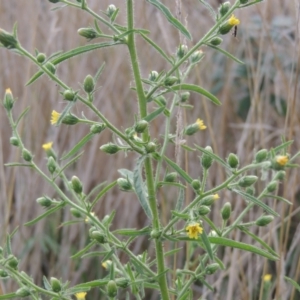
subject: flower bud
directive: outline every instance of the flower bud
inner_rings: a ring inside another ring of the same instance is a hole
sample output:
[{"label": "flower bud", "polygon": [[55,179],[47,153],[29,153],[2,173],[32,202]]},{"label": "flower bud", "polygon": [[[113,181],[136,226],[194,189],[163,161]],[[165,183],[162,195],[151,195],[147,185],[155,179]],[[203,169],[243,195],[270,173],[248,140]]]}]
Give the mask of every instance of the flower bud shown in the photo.
[{"label": "flower bud", "polygon": [[226,202],[221,210],[222,219],[225,221],[227,221],[230,217],[232,208],[231,210],[231,204],[230,202]]},{"label": "flower bud", "polygon": [[149,153],[155,152],[156,148],[156,144],[153,142],[149,142],[149,143],[145,145],[146,152]]},{"label": "flower bud", "polygon": [[192,64],[195,64],[199,62],[204,56],[204,54],[202,50],[197,50],[199,51],[196,51],[191,55],[190,60]]},{"label": "flower bud", "polygon": [[164,96],[162,95],[161,95],[157,97],[156,100],[157,101],[163,106],[166,106],[166,100]]},{"label": "flower bud", "polygon": [[13,137],[10,138],[10,144],[17,147],[20,145],[19,142],[18,138],[13,136]]},{"label": "flower bud", "polygon": [[137,122],[135,126],[135,131],[138,133],[143,133],[148,126],[148,122],[145,120],[141,120]]},{"label": "flower bud", "polygon": [[8,87],[8,89],[6,89],[3,103],[4,107],[7,111],[9,111],[13,108],[14,102],[13,96],[11,91]]},{"label": "flower bud", "polygon": [[280,171],[278,171],[277,174],[276,174],[274,179],[276,180],[283,181],[284,180],[286,176],[286,172],[282,170]]},{"label": "flower bud", "polygon": [[97,37],[97,31],[96,33],[95,29],[91,28],[79,28],[81,29],[77,29],[79,30],[77,31],[79,35],[88,39],[89,40],[91,40]]},{"label": "flower bud", "polygon": [[[203,153],[201,159],[201,164],[204,169],[208,170],[211,166],[214,160],[213,159],[211,156],[205,153]],[[209,151],[209,152],[213,153],[212,147],[208,146],[204,148],[206,149],[205,150]]]},{"label": "flower bud", "polygon": [[164,181],[167,182],[175,182],[177,178],[177,173],[175,172],[170,172],[172,173],[167,173],[165,176]]},{"label": "flower bud", "polygon": [[48,171],[52,174],[55,172],[56,168],[56,164],[54,159],[51,155],[48,159],[47,165]]},{"label": "flower bud", "polygon": [[0,278],[7,278],[10,276],[8,274],[5,270],[1,269],[0,270]]},{"label": "flower bud", "polygon": [[238,185],[241,187],[248,187],[254,184],[258,179],[258,177],[253,175],[249,175],[251,176],[245,176],[243,177],[238,181]]},{"label": "flower bud", "polygon": [[100,147],[100,151],[101,150],[106,153],[109,154],[114,154],[118,152],[118,151],[122,149],[120,148],[116,145],[112,143],[107,143],[109,144],[105,144]]},{"label": "flower bud", "polygon": [[56,69],[55,65],[50,62],[47,62],[45,65],[46,68],[53,74],[55,74],[56,70]]},{"label": "flower bud", "polygon": [[46,57],[47,56],[43,53],[39,53],[36,57],[38,63],[43,63],[45,61]]},{"label": "flower bud", "polygon": [[203,198],[200,202],[201,205],[209,206],[213,204],[215,200],[219,199],[219,195],[217,194],[213,194],[215,195],[210,195]]},{"label": "flower bud", "polygon": [[60,2],[60,0],[47,0],[52,3],[56,3]]},{"label": "flower bud", "polygon": [[244,4],[248,3],[248,0],[240,0],[241,5],[242,4]]},{"label": "flower bud", "polygon": [[177,52],[177,56],[180,60],[188,51],[188,49],[187,45],[184,45],[182,44],[178,47]]},{"label": "flower bud", "polygon": [[257,163],[264,162],[262,161],[266,160],[267,156],[268,156],[268,151],[266,149],[262,149],[258,151],[255,156],[255,160]]},{"label": "flower bud", "polygon": [[10,254],[8,257],[8,263],[9,267],[10,267],[16,270],[18,265],[18,261],[16,257],[14,255]]},{"label": "flower bud", "polygon": [[116,281],[117,286],[125,289],[126,288],[129,286],[129,280],[126,278],[117,278]]},{"label": "flower bud", "polygon": [[267,191],[270,192],[274,192],[277,188],[278,183],[275,179],[275,181],[271,181],[267,186]]},{"label": "flower bud", "polygon": [[219,264],[215,263],[213,263],[209,265],[205,268],[205,274],[209,275],[213,274],[220,268]]},{"label": "flower bud", "polygon": [[75,99],[76,93],[74,91],[70,90],[65,90],[63,94],[64,99],[68,101],[73,101]]},{"label": "flower bud", "polygon": [[206,128],[206,126],[204,124],[203,120],[202,120],[198,118],[195,123],[188,125],[184,130],[184,134],[187,135],[192,135],[199,131],[200,130],[205,130]]},{"label": "flower bud", "polygon": [[178,78],[174,76],[171,76],[167,77],[164,81],[164,85],[167,86],[171,86],[175,84],[177,81],[178,83]]},{"label": "flower bud", "polygon": [[96,230],[94,232],[93,230],[90,234],[90,237],[95,240],[101,244],[105,243],[106,241],[105,235],[103,234],[104,233]]},{"label": "flower bud", "polygon": [[108,296],[112,298],[116,296],[117,294],[118,289],[115,281],[114,280],[110,280],[107,285],[107,292]]},{"label": "flower bud", "polygon": [[95,124],[91,126],[90,131],[91,133],[96,134],[100,133],[106,128],[106,124],[102,123],[98,123],[100,124]]},{"label": "flower bud", "polygon": [[61,283],[57,278],[53,277],[50,278],[50,283],[53,291],[57,293],[61,291],[62,287]]},{"label": "flower bud", "polygon": [[122,178],[118,178],[117,180],[117,184],[118,184],[120,189],[123,191],[131,191],[132,189],[132,185],[128,179]]},{"label": "flower bud", "polygon": [[84,91],[89,94],[90,93],[92,93],[95,87],[95,83],[93,77],[91,75],[87,75],[84,80],[83,87],[84,87]]},{"label": "flower bud", "polygon": [[190,95],[190,92],[183,92],[182,94],[181,92],[180,98],[181,102],[185,102],[189,99]]},{"label": "flower bud", "polygon": [[115,5],[111,4],[112,5],[109,5],[106,11],[106,12],[108,16],[109,17],[110,17],[114,14],[117,9]]},{"label": "flower bud", "polygon": [[31,162],[33,157],[32,155],[28,150],[24,148],[22,151],[22,156],[25,161],[30,162]]},{"label": "flower bud", "polygon": [[222,43],[223,39],[219,37],[216,37],[212,39],[208,42],[212,45],[215,46],[221,45],[220,44]]},{"label": "flower bud", "polygon": [[211,210],[209,207],[205,205],[200,205],[202,206],[199,206],[198,210],[198,214],[202,216],[208,214]]},{"label": "flower bud", "polygon": [[77,194],[81,194],[83,189],[82,184],[78,177],[77,176],[73,176],[71,180],[72,187],[73,189]]},{"label": "flower bud", "polygon": [[191,186],[192,186],[194,190],[199,190],[201,187],[201,182],[199,180],[195,179],[191,182]]},{"label": "flower bud", "polygon": [[155,82],[158,77],[158,75],[159,75],[157,71],[151,71],[148,78],[150,79],[148,80]]},{"label": "flower bud", "polygon": [[280,171],[278,170],[283,170],[286,165],[287,164],[289,159],[288,156],[284,155],[277,155],[272,161],[272,168],[275,170]]},{"label": "flower bud", "polygon": [[63,119],[62,122],[62,123],[68,125],[74,125],[78,123],[79,121],[79,117],[78,119],[75,115],[71,114],[66,115]]},{"label": "flower bud", "polygon": [[219,33],[223,35],[227,34],[233,27],[238,25],[239,24],[240,24],[239,18],[238,20],[233,14],[223,25],[222,24],[219,30]]},{"label": "flower bud", "polygon": [[255,223],[257,226],[261,226],[262,227],[267,225],[273,221],[274,219],[275,218],[271,215],[264,215],[266,216],[262,216],[258,218],[255,222]]},{"label": "flower bud", "polygon": [[161,236],[161,232],[159,230],[155,229],[153,229],[150,234],[151,238],[153,239],[157,239]]},{"label": "flower bud", "polygon": [[11,34],[2,29],[0,29],[0,43],[5,47],[9,49],[12,49],[17,48],[18,44],[18,42],[15,37]]},{"label": "flower bud", "polygon": [[227,2],[222,3],[220,7],[219,8],[219,12],[221,17],[225,15],[229,10],[231,6],[230,2],[229,1],[225,1]]},{"label": "flower bud", "polygon": [[49,197],[43,196],[45,197],[41,197],[37,199],[36,200],[37,203],[46,208],[50,207],[52,204],[53,203],[52,199],[49,198]]},{"label": "flower bud", "polygon": [[80,212],[81,211],[79,211],[75,208],[71,208],[70,211],[73,216],[77,218],[81,218],[82,216]]},{"label": "flower bud", "polygon": [[227,162],[231,168],[235,169],[236,168],[239,166],[239,160],[237,156],[238,155],[236,155],[232,153],[230,153],[227,159]]},{"label": "flower bud", "polygon": [[246,191],[246,193],[253,196],[255,192],[255,188],[252,186],[248,187],[247,187],[245,191]]},{"label": "flower bud", "polygon": [[30,292],[28,288],[26,287],[22,287],[18,289],[15,293],[16,296],[21,297],[21,298],[26,297],[30,295]]}]

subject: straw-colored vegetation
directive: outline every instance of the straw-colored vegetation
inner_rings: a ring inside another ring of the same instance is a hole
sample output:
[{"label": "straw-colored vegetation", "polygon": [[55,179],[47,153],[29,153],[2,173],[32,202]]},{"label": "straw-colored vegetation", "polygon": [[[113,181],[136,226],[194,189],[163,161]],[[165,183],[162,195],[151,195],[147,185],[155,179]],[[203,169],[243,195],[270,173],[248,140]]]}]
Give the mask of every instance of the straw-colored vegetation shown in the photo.
[{"label": "straw-colored vegetation", "polygon": [[[204,147],[211,144],[215,153],[225,158],[230,152],[235,152],[243,163],[250,163],[255,150],[279,145],[282,136],[295,141],[289,152],[294,153],[300,146],[299,57],[299,1],[266,1],[249,9],[239,10],[238,16],[241,21],[236,38],[230,34],[225,37],[226,49],[244,61],[246,65],[239,65],[209,48],[203,48],[206,57],[188,81],[199,84],[219,97],[223,105],[211,113],[213,105],[193,94],[190,102],[195,108],[182,114],[183,123],[190,124],[198,118],[204,119],[208,129],[189,139],[189,146],[195,142]],[[71,219],[67,210],[30,227],[21,225],[42,212],[34,200],[44,194],[52,195],[52,191],[42,179],[28,169],[3,167],[4,162],[19,160],[20,153],[8,143],[11,133],[4,109],[0,109],[1,134],[0,139],[0,237],[2,242],[6,233],[20,226],[12,242],[14,253],[22,259],[20,268],[40,282],[42,275],[59,276],[74,283],[87,279],[99,278],[106,272],[97,259],[89,258],[78,261],[69,258],[79,247],[83,248],[88,239],[84,225],[60,227],[61,222]],[[223,261],[227,267],[227,271],[210,277],[209,281],[216,289],[215,297],[206,299],[241,300],[259,299],[262,276],[267,273],[272,274],[273,299],[300,299],[298,294],[284,281],[283,276],[288,276],[296,281],[300,282],[300,208],[299,169],[288,170],[288,182],[281,184],[278,193],[291,201],[292,206],[269,199],[266,203],[280,213],[281,217],[276,219],[271,226],[261,228],[255,233],[271,245],[280,256],[280,261],[269,263],[263,258],[229,249],[223,253]],[[55,149],[61,153],[71,148],[86,132],[83,127],[73,130],[67,126],[56,128],[50,125],[50,116],[53,109],[61,111],[64,106],[57,86],[44,76],[29,88],[24,86],[36,69],[31,63],[4,49],[0,49],[0,94],[4,95],[5,89],[9,87],[17,99],[16,114],[31,106],[30,112],[23,122],[21,132],[27,147],[34,153],[36,163],[46,168],[41,145],[52,140]],[[40,51],[49,54],[60,49],[65,51],[87,42],[76,33],[79,28],[93,22],[92,18],[73,8],[50,11],[53,6],[48,1],[32,0],[2,0],[0,4],[0,26],[10,32],[14,22],[18,20],[19,38],[25,48],[33,52],[35,47]],[[56,71],[67,84],[78,82],[78,87],[87,74],[95,74],[100,64],[105,61],[106,66],[101,78],[101,88],[96,94],[95,104],[119,128],[131,127],[132,116],[138,112],[134,93],[128,88],[132,75],[126,50],[121,47],[99,50],[64,62]],[[71,176],[80,171],[80,177],[89,192],[98,182],[115,180],[118,176],[115,165],[129,169],[133,164],[134,155],[125,157],[123,153],[110,157],[99,151],[99,146],[110,139],[106,132],[87,146],[83,157],[67,172]],[[114,188],[97,206],[96,212],[101,219],[114,208],[116,212],[113,227],[143,228],[148,223],[136,199]],[[144,1],[135,1],[139,28],[151,28],[151,37],[170,54],[175,52],[181,38],[162,18],[160,14]],[[197,39],[203,35],[213,22],[208,12],[195,0],[183,0],[181,19]],[[152,70],[161,71],[163,61],[138,38],[138,47],[144,47],[139,57],[144,78]],[[245,202],[237,196],[233,198],[224,192],[214,206],[215,210],[211,213],[216,224],[221,223],[219,212],[225,201],[231,201],[233,208],[233,217],[239,214]],[[184,153],[180,156],[181,166],[197,178],[199,159],[196,154],[189,154],[188,164]],[[208,186],[216,185],[225,178],[224,172],[216,164],[210,174]],[[174,192],[171,188],[160,205],[163,212],[168,212]],[[88,0],[96,12],[112,3],[107,0]],[[133,252],[149,247],[146,239],[132,245]],[[163,134],[162,119],[158,119],[152,129]],[[125,13],[125,0],[115,0],[114,4]],[[8,281],[2,288],[6,293],[14,289]],[[248,237],[235,236],[237,240],[252,243]],[[175,0],[164,0],[172,7],[175,15]],[[252,211],[252,220],[260,216],[262,211]],[[184,256],[177,256],[177,265],[182,266]],[[215,8],[219,5],[219,0],[210,1]],[[83,108],[77,103],[77,111],[80,115]],[[199,289],[199,295],[206,296],[205,291]],[[149,299],[157,299],[157,295],[149,295]],[[187,195],[186,201],[190,201],[191,195]]]}]

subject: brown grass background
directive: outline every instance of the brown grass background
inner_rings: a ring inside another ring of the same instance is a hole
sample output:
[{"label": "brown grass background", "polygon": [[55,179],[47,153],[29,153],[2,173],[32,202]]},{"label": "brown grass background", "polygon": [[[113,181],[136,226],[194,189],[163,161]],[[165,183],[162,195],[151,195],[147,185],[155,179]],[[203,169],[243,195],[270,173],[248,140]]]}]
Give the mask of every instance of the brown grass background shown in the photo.
[{"label": "brown grass background", "polygon": [[[223,105],[216,107],[201,97],[193,94],[190,101],[195,109],[186,111],[185,122],[190,124],[198,117],[202,118],[208,126],[208,130],[188,139],[188,144],[211,145],[216,153],[225,159],[231,151],[239,156],[241,165],[250,163],[256,150],[273,147],[279,144],[282,136],[295,141],[289,151],[293,154],[300,149],[299,56],[299,0],[289,1],[268,0],[247,9],[239,10],[236,14],[241,21],[236,39],[230,34],[224,37],[223,47],[246,63],[242,66],[204,46],[205,59],[191,74],[187,82],[198,84],[217,95]],[[11,132],[4,110],[0,109],[0,142],[0,237],[3,245],[6,233],[20,226],[12,242],[14,252],[21,260],[20,269],[26,271],[40,284],[42,275],[60,277],[72,284],[103,277],[105,273],[98,259],[70,260],[70,256],[87,243],[87,229],[84,224],[59,228],[60,223],[70,219],[70,212],[66,210],[40,222],[35,226],[25,228],[22,224],[44,212],[34,201],[44,194],[55,197],[54,193],[45,182],[29,169],[4,167],[4,163],[21,160],[19,151],[8,143]],[[282,215],[266,228],[259,228],[255,233],[267,241],[282,256],[279,262],[271,263],[259,257],[229,249],[219,254],[228,269],[211,277],[207,280],[218,290],[213,294],[195,284],[195,294],[207,299],[259,299],[258,292],[263,272],[273,274],[272,299],[300,299],[291,286],[284,281],[283,276],[288,276],[300,282],[299,169],[288,171],[288,179],[280,186],[279,194],[294,203],[290,208],[269,198],[265,202]],[[53,141],[55,150],[61,154],[69,149],[89,131],[86,126],[56,128],[50,125],[50,114],[53,109],[61,111],[64,106],[58,87],[45,76],[30,86],[25,88],[26,81],[37,71],[32,63],[6,49],[0,49],[0,94],[4,95],[5,89],[9,87],[18,99],[14,109],[15,117],[29,105],[30,111],[19,128],[26,146],[34,153],[36,163],[45,170],[46,161],[41,146],[44,142]],[[93,25],[93,18],[77,9],[69,8],[51,11],[54,5],[47,1],[33,0],[1,0],[0,5],[0,27],[8,31],[12,30],[14,22],[18,21],[19,39],[24,47],[33,53],[35,48],[48,55],[59,50],[67,51],[77,46],[86,44],[86,40],[76,34],[79,28]],[[57,73],[64,82],[78,90],[86,74],[94,74],[105,60],[106,66],[98,84],[102,87],[96,94],[95,103],[104,115],[122,131],[132,125],[137,109],[135,94],[128,86],[133,85],[127,50],[122,46],[100,50],[68,60],[58,67]],[[111,135],[107,131],[88,144],[80,161],[67,171],[68,176],[77,175],[83,182],[86,193],[103,180],[109,182],[118,178],[117,168],[133,168],[135,155],[130,154],[127,158],[122,154],[108,156],[98,150],[100,146],[111,139]],[[113,209],[117,212],[112,228],[140,228],[148,224],[134,196],[120,192],[116,187],[97,204],[97,214],[101,219]],[[152,6],[144,1],[135,1],[137,27],[151,30],[151,37],[170,55],[174,53],[180,41],[179,35]],[[186,42],[190,48],[214,23],[207,10],[196,0],[184,0],[182,4],[182,20],[193,34],[193,42]],[[162,71],[166,66],[156,52],[148,47],[141,39],[137,38],[142,75],[146,78],[151,70]],[[220,226],[220,209],[226,201],[230,201],[234,207],[233,218],[238,215],[244,206],[244,201],[225,190],[211,213],[211,218]],[[188,164],[182,154],[181,164],[194,178],[201,176],[197,152],[188,155]],[[160,195],[163,220],[167,216],[174,202],[175,192],[165,190]],[[222,182],[226,174],[219,166],[214,166],[210,174],[207,186],[211,187]],[[89,5],[98,13],[111,3],[107,1],[88,0]],[[150,129],[156,137],[164,132],[163,119],[159,119]],[[115,0],[114,4],[120,8],[119,24],[125,21],[125,1]],[[142,239],[131,247],[137,253],[148,247],[148,241]],[[74,112],[80,115],[83,110],[85,115],[95,120],[95,116],[77,103]],[[10,280],[2,284],[3,292],[12,292],[16,287]],[[249,220],[254,220],[262,214],[261,209],[254,209],[249,216]],[[175,0],[164,0],[165,4],[176,14]],[[236,232],[231,236],[248,243],[254,242]],[[177,258],[177,266],[182,267],[185,258],[183,254]],[[219,0],[209,1],[213,7],[218,8]],[[169,148],[169,155],[174,159],[174,149]],[[158,295],[154,294],[147,299],[158,299]],[[175,119],[171,127],[174,133],[176,124]],[[188,195],[188,202],[193,195]]]}]

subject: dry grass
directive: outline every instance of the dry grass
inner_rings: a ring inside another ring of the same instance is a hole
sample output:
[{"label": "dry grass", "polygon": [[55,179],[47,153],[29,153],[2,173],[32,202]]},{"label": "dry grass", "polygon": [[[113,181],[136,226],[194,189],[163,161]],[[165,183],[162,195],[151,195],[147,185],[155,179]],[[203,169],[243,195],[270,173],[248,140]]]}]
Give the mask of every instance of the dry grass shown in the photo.
[{"label": "dry grass", "polygon": [[[187,142],[191,145],[195,142],[202,146],[212,145],[215,152],[225,158],[231,152],[237,153],[243,165],[252,161],[255,150],[277,146],[282,136],[295,141],[289,152],[294,153],[300,148],[300,138],[299,65],[299,1],[269,1],[236,13],[242,22],[236,39],[229,34],[225,39],[223,47],[247,63],[242,67],[208,48],[202,48],[207,57],[188,80],[192,83],[196,83],[215,93],[223,103],[222,107],[217,108],[194,94],[191,99],[194,109],[185,113],[186,120],[188,124],[201,116],[210,129]],[[74,284],[82,280],[99,278],[103,272],[98,261],[87,259],[80,262],[71,260],[69,255],[86,244],[86,227],[82,225],[59,228],[60,223],[69,219],[71,215],[66,211],[29,228],[21,225],[42,212],[34,200],[44,194],[55,196],[44,182],[28,169],[13,169],[2,167],[5,162],[19,161],[20,153],[9,145],[10,129],[3,108],[0,112],[1,129],[0,144],[1,148],[0,163],[0,235],[2,243],[6,233],[19,226],[19,230],[13,241],[13,250],[22,260],[21,269],[25,270],[39,282],[42,275],[60,277]],[[244,300],[259,299],[259,288],[263,272],[272,273],[276,280],[274,284],[274,299],[300,299],[283,280],[284,275],[300,280],[299,170],[289,171],[287,182],[280,186],[279,193],[294,203],[291,208],[270,199],[266,202],[282,215],[270,227],[260,229],[255,233],[270,243],[282,255],[278,263],[270,263],[261,258],[229,249],[222,253],[227,272],[213,276],[208,281],[217,288],[217,293],[212,297],[199,286],[194,288],[208,299],[239,299]],[[88,131],[84,126],[57,128],[51,127],[49,122],[50,114],[53,109],[60,111],[64,106],[57,86],[46,78],[41,79],[28,88],[23,85],[37,69],[29,62],[4,49],[0,49],[0,95],[4,94],[5,88],[10,87],[18,101],[15,107],[16,115],[30,105],[30,113],[20,127],[27,148],[33,151],[37,163],[45,169],[45,161],[40,145],[51,140],[60,154],[67,150]],[[19,27],[19,37],[24,47],[33,52],[35,48],[48,55],[58,50],[65,51],[82,44],[87,41],[77,35],[77,29],[94,23],[92,18],[74,9],[64,9],[50,12],[52,5],[46,1],[2,0],[0,4],[0,26],[9,32],[17,19]],[[94,74],[101,63],[106,62],[105,71],[100,79],[100,89],[96,97],[96,105],[120,130],[130,126],[137,109],[134,93],[127,87],[132,81],[131,72],[125,47],[100,50],[65,62],[58,69],[58,75],[76,90],[87,74]],[[115,180],[118,175],[114,170],[118,168],[132,168],[134,155],[124,158],[123,154],[109,157],[99,151],[99,146],[110,139],[110,134],[103,134],[88,145],[81,160],[67,172],[69,176],[78,175],[84,183],[86,191],[90,191],[98,182]],[[114,189],[96,206],[100,219],[114,208],[117,212],[113,227],[141,227],[147,224],[135,198]],[[136,1],[136,7],[138,28],[151,28],[151,37],[171,55],[180,41],[178,35],[156,10],[144,1]],[[184,0],[182,6],[182,17],[191,31],[196,42],[213,23],[209,13],[195,0]],[[141,69],[144,77],[152,70],[162,71],[165,66],[155,52],[139,40]],[[238,197],[233,198],[231,193],[225,191],[211,213],[214,221],[220,225],[219,210],[226,201],[233,203],[234,217],[238,215],[245,203]],[[200,176],[198,154],[191,154],[186,165],[182,156],[182,165],[195,177]],[[208,182],[209,187],[220,183],[225,177],[225,171],[215,165]],[[173,201],[169,193],[162,194],[164,200],[161,207],[167,214]],[[111,2],[90,0],[91,6],[98,12]],[[161,119],[151,128],[156,135],[164,133]],[[113,3],[121,9],[120,20],[124,19],[125,1],[117,0]],[[133,252],[148,246],[147,240],[133,245]],[[250,219],[256,219],[262,212],[258,209],[251,213]],[[235,233],[237,239],[250,243],[250,239]],[[11,292],[12,284],[8,282],[2,287],[7,292]],[[175,0],[166,0],[170,5],[175,13]],[[178,257],[177,266],[182,266],[185,257]],[[78,115],[84,109],[79,104],[76,108]],[[211,3],[217,8],[217,1]],[[92,115],[85,111],[86,116]]]}]

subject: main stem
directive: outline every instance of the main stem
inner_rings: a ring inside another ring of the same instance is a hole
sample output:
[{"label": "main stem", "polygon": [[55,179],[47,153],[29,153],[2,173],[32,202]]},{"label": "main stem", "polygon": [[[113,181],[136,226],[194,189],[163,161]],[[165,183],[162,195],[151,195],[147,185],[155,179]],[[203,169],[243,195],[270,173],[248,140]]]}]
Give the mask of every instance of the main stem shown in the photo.
[{"label": "main stem", "polygon": [[[142,83],[141,78],[136,50],[134,37],[134,33],[132,31],[128,36],[128,47],[135,81],[138,98],[140,117],[142,119],[147,116],[147,103]],[[155,189],[152,166],[151,160],[148,156],[145,160],[144,168],[145,168],[146,181],[148,190],[148,199],[150,207],[152,214],[152,220],[153,230],[160,231],[160,225],[156,197]],[[161,295],[162,300],[167,300],[169,299],[167,282],[166,278],[164,260],[164,254],[163,247],[162,243],[160,239],[155,239],[156,256],[157,262],[158,283],[160,287]],[[127,13],[128,31],[133,30],[134,28],[133,0],[127,0]],[[144,142],[148,141],[150,137],[148,128],[144,132],[142,137]]]}]

